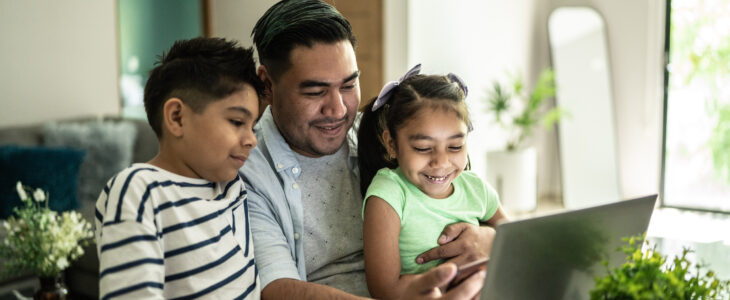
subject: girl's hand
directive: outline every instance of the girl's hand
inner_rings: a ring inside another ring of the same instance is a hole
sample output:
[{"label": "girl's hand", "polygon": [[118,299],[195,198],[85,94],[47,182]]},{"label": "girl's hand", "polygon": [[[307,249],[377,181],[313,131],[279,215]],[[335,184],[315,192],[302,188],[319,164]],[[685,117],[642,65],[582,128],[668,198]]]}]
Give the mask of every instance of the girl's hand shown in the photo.
[{"label": "girl's hand", "polygon": [[462,265],[466,263],[480,259],[488,258],[496,232],[494,228],[487,226],[479,226],[467,223],[457,223],[446,226],[438,240],[439,246],[431,249],[423,253],[417,257],[416,262],[422,264],[437,259],[451,259],[448,261],[458,265]]}]

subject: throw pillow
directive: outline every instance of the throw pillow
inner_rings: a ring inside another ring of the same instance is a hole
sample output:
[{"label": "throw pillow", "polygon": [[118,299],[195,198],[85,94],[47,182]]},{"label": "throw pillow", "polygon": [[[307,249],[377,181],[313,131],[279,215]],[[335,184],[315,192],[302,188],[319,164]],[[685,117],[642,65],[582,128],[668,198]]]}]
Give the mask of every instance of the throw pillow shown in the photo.
[{"label": "throw pillow", "polygon": [[0,151],[0,206],[0,218],[5,219],[11,215],[13,207],[22,204],[16,191],[16,184],[19,180],[25,185],[35,188],[40,188],[49,193],[49,205],[51,209],[59,211],[69,210],[78,208],[77,191],[77,181],[79,168],[84,156],[84,151],[64,148],[30,147],[10,146],[1,146]]},{"label": "throw pillow", "polygon": [[95,203],[106,182],[118,172],[131,165],[133,148],[137,133],[134,125],[127,122],[106,122],[98,120],[83,122],[55,123],[47,123],[43,129],[43,138],[45,146],[62,146],[86,151],[86,156],[81,166],[79,174],[79,200],[81,204],[81,213],[89,220],[93,220]]}]

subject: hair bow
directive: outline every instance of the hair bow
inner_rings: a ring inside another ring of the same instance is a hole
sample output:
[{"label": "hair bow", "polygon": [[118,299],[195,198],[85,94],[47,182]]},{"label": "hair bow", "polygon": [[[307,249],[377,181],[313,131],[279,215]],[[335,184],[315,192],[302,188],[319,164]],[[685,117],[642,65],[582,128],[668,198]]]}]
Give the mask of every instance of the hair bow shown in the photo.
[{"label": "hair bow", "polygon": [[421,69],[421,64],[419,63],[413,67],[397,81],[392,81],[387,83],[381,90],[372,108],[372,111],[375,111],[381,107],[390,100],[393,90],[397,86],[406,79],[412,76],[419,74]]},{"label": "hair bow", "polygon": [[458,76],[452,73],[450,73],[446,76],[453,82],[456,82],[464,92],[464,97],[466,97],[468,93],[468,89],[466,85],[464,83],[462,79]]}]

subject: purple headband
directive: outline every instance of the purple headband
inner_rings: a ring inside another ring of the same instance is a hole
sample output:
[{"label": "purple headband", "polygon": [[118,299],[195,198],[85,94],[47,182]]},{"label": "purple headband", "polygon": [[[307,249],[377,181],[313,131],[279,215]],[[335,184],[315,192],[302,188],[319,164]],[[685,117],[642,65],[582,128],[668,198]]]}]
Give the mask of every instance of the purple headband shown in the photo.
[{"label": "purple headband", "polygon": [[460,87],[463,90],[465,98],[468,94],[468,89],[466,85],[464,83],[462,79],[458,76],[452,73],[450,73],[446,76],[453,82],[456,82]]},{"label": "purple headband", "polygon": [[[413,67],[397,81],[392,81],[387,83],[381,90],[372,107],[372,111],[375,111],[381,107],[389,101],[392,95],[393,90],[405,80],[410,77],[419,74],[421,69],[421,64],[419,63]],[[468,89],[461,78],[456,75],[450,72],[447,76],[451,81],[457,83],[464,93],[465,97],[468,93]]]},{"label": "purple headband", "polygon": [[419,74],[421,69],[421,64],[419,63],[413,67],[397,81],[392,81],[387,83],[381,90],[372,108],[372,111],[375,111],[381,107],[387,102],[388,102],[391,97],[394,88],[398,86],[402,82],[406,79],[412,76]]}]

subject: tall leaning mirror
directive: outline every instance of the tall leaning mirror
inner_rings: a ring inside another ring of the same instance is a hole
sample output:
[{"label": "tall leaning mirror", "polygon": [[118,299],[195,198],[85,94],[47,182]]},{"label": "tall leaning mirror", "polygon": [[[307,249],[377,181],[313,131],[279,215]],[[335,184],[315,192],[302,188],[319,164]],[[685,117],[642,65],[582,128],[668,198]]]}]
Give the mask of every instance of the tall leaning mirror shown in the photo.
[{"label": "tall leaning mirror", "polygon": [[566,208],[578,208],[593,205],[614,202],[620,199],[617,164],[617,153],[609,62],[607,52],[605,23],[602,17],[594,9],[583,7],[562,7],[553,11],[549,17],[548,28],[551,57],[557,87],[556,104],[569,113],[558,125],[558,139],[561,163],[563,201]]}]

